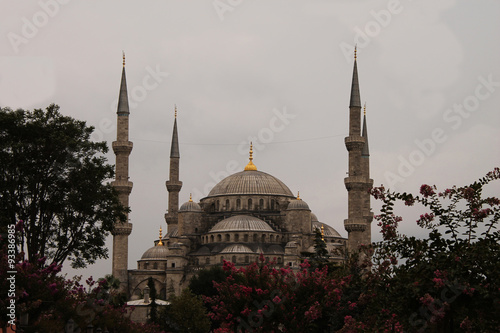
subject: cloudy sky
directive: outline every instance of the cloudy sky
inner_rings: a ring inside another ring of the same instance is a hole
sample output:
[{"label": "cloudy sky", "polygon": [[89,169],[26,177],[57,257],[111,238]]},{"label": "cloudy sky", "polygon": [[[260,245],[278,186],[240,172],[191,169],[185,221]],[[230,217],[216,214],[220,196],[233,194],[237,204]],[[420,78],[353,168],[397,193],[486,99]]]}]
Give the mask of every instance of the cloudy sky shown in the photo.
[{"label": "cloudy sky", "polygon": [[[52,103],[60,104],[62,113],[83,120],[96,127],[94,139],[110,142],[116,138],[116,108],[124,49],[131,111],[130,135],[134,148],[130,157],[130,176],[134,184],[130,201],[133,230],[129,240],[129,267],[133,269],[144,251],[152,246],[160,227],[167,228],[163,218],[167,205],[168,160],[175,103],[178,108],[182,190],[179,201],[187,201],[191,192],[197,201],[220,179],[243,168],[248,160],[248,142],[254,141],[254,161],[258,168],[279,178],[306,201],[322,222],[330,224],[346,237],[342,222],[347,216],[347,194],[343,182],[347,168],[347,153],[343,142],[348,130],[348,110],[354,44],[358,44],[358,67],[362,102],[367,102],[372,177],[376,185],[383,184],[399,191],[417,191],[421,183],[437,184],[442,187],[467,184],[499,165],[500,45],[499,1],[410,0],[332,1],[256,1],[234,0],[196,1],[134,1],[54,0],[26,1],[0,0],[0,107],[41,109]],[[111,260],[104,260],[76,274],[100,276],[111,272]],[[403,232],[416,232],[413,212],[403,212]],[[498,195],[500,186],[494,183],[489,190]],[[374,224],[374,239],[380,239]],[[114,164],[114,155],[109,153],[109,161]]]}]

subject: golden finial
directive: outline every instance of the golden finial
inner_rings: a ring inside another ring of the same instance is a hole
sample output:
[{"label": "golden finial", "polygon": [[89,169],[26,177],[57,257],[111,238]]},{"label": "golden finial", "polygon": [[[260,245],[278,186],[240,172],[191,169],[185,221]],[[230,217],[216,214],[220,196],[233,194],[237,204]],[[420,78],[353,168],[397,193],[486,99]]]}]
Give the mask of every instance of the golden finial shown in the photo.
[{"label": "golden finial", "polygon": [[321,225],[321,235],[323,242],[324,240],[324,227],[325,226]]},{"label": "golden finial", "polygon": [[123,67],[125,67],[125,53],[126,52],[122,51],[123,63]]},{"label": "golden finial", "polygon": [[175,115],[174,115],[176,119],[177,117],[177,108],[176,104],[174,104],[175,108]]},{"label": "golden finial", "polygon": [[364,116],[366,116],[366,101],[364,104]]},{"label": "golden finial", "polygon": [[193,202],[192,198],[192,194],[190,192],[190,195],[189,202]]},{"label": "golden finial", "polygon": [[253,164],[252,159],[253,161],[253,146],[251,141],[250,145],[249,160],[249,162],[244,169],[246,171],[256,171],[257,169],[257,167]]},{"label": "golden finial", "polygon": [[357,45],[356,43],[354,50],[354,58],[356,61],[357,57]]},{"label": "golden finial", "polygon": [[298,191],[297,198],[297,200],[302,200],[300,197],[300,191]]},{"label": "golden finial", "polygon": [[160,225],[159,234],[159,243],[158,241],[157,246],[163,246],[162,239],[162,229]]}]

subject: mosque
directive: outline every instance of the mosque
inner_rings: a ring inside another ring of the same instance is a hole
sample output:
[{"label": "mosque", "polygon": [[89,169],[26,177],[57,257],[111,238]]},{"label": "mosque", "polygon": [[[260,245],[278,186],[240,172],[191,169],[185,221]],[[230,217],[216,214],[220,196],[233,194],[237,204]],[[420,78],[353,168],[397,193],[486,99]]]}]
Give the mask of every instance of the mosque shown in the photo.
[{"label": "mosque", "polygon": [[[177,118],[175,114],[171,144],[169,178],[166,182],[168,193],[168,209],[165,217],[167,232],[163,236],[161,227],[159,239],[152,241],[153,246],[144,252],[135,269],[128,269],[128,238],[132,230],[132,223],[116,222],[113,232],[113,251],[112,274],[121,281],[120,289],[133,301],[143,297],[149,278],[153,278],[160,299],[165,300],[171,292],[177,295],[188,285],[189,281],[199,270],[222,264],[224,260],[233,262],[237,266],[244,266],[256,261],[262,255],[269,261],[273,261],[279,266],[289,266],[295,270],[308,254],[314,252],[315,230],[320,231],[329,253],[329,260],[339,263],[345,260],[347,253],[355,251],[359,245],[371,243],[371,223],[373,218],[368,190],[374,184],[369,174],[369,156],[366,113],[361,127],[361,104],[358,80],[357,63],[355,50],[349,110],[349,135],[344,139],[348,154],[348,175],[344,180],[348,195],[348,216],[343,223],[349,237],[344,237],[332,227],[319,221],[306,202],[296,195],[278,178],[258,169],[253,162],[252,144],[249,150],[249,162],[243,170],[227,177],[214,186],[207,196],[196,202],[191,199],[179,206],[179,193],[183,184],[179,177],[179,164],[181,153],[179,148]],[[129,158],[133,145],[129,140],[129,110],[124,57],[117,113],[117,140],[111,144],[116,157],[116,178],[112,183],[118,193],[122,206],[129,207],[129,196],[133,185],[128,176]]]}]

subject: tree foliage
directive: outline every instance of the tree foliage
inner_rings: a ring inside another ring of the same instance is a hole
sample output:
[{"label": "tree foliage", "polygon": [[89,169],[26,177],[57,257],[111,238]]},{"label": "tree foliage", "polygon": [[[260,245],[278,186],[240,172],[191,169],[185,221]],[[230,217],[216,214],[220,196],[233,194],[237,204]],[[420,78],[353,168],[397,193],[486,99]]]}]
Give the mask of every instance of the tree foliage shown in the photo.
[{"label": "tree foliage", "polygon": [[124,209],[120,206],[116,192],[108,182],[114,175],[113,167],[108,164],[104,155],[108,150],[106,142],[92,142],[90,138],[94,128],[81,121],[62,115],[57,105],[51,105],[44,110],[38,109],[33,111],[0,109],[0,225],[4,230],[8,225],[23,221],[23,230],[18,236],[19,251],[25,252],[31,263],[42,257],[47,257],[52,263],[61,264],[68,258],[74,268],[82,268],[100,258],[107,258],[107,250],[105,246],[105,238],[118,218],[124,219]]}]

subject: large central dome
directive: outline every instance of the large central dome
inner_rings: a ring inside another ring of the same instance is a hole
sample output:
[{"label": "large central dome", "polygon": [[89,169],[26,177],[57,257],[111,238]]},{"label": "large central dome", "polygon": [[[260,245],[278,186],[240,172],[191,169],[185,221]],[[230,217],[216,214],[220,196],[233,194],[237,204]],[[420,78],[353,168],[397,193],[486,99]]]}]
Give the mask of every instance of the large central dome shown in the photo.
[{"label": "large central dome", "polygon": [[268,195],[276,195],[281,196],[294,197],[289,188],[281,181],[273,176],[261,171],[253,170],[246,170],[227,177],[218,183],[210,192],[207,197],[227,195],[245,195],[249,194]]}]

